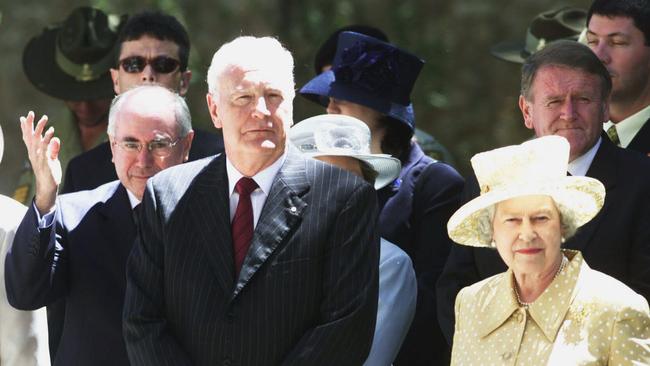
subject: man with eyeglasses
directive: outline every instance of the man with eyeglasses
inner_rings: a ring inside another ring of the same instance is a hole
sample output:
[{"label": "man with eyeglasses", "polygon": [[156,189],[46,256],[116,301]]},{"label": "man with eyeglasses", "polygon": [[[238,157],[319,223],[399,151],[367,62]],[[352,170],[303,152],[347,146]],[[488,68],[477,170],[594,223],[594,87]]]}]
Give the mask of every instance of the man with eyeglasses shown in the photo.
[{"label": "man with eyeglasses", "polygon": [[17,230],[13,245],[8,252],[5,265],[7,297],[10,305],[22,310],[31,310],[46,306],[61,298],[65,298],[66,304],[63,332],[54,365],[129,365],[122,334],[122,308],[124,300],[126,262],[136,235],[136,209],[142,198],[147,180],[159,171],[187,160],[193,137],[189,111],[183,98],[163,87],[147,85],[131,89],[115,98],[111,106],[108,125],[109,140],[116,172],[120,180],[105,184],[93,190],[57,195],[61,172],[58,156],[62,143],[54,134],[53,128],[46,129],[47,117],[43,116],[34,126],[35,117],[33,111],[20,119],[23,137],[37,181],[34,201]]},{"label": "man with eyeglasses", "polygon": [[[164,86],[183,96],[187,93],[192,74],[188,67],[190,44],[188,35],[182,24],[173,16],[157,12],[146,11],[131,16],[122,29],[119,40],[120,48],[115,68],[110,69],[115,94],[119,94],[136,86],[144,84],[156,84]],[[108,143],[105,143],[71,160],[66,171],[63,189],[64,193],[93,189],[100,185],[117,179],[111,159],[111,150]],[[190,161],[223,152],[223,141],[221,136],[195,129],[195,135],[189,157]]]}]

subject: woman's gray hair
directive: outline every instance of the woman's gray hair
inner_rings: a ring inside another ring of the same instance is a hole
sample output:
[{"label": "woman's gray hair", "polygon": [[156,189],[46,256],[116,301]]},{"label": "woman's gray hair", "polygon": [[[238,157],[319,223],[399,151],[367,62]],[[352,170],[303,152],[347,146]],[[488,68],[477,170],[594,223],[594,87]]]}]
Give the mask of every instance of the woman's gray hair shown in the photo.
[{"label": "woman's gray hair", "polygon": [[[487,245],[494,247],[492,243],[493,241],[493,222],[496,210],[496,203],[481,210],[477,215],[479,215],[477,219],[480,240]],[[557,208],[560,215],[561,226],[561,230],[563,234],[563,238],[566,240],[574,236],[578,228],[577,217],[574,212],[555,200],[553,200]]]},{"label": "woman's gray hair", "polygon": [[[178,137],[182,138],[186,136],[192,128],[191,121],[191,115],[185,99],[177,93],[167,88],[160,85],[152,85],[151,84],[138,86],[116,96],[113,100],[110,107],[107,131],[108,135],[115,136],[116,130],[116,119],[125,101],[138,94],[143,93],[150,93],[163,105],[173,104],[175,120],[178,125]],[[160,98],[168,98],[167,102]]]}]

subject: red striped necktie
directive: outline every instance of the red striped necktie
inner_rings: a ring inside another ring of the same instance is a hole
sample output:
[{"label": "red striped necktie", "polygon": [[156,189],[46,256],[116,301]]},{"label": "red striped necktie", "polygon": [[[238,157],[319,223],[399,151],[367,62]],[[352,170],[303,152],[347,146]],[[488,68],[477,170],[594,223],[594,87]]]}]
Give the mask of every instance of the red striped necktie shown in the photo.
[{"label": "red striped necktie", "polygon": [[258,186],[256,182],[252,179],[247,177],[242,177],[236,184],[235,189],[239,195],[239,200],[232,223],[232,235],[234,251],[235,269],[236,277],[238,275],[249,247],[253,236],[253,210],[250,195]]}]

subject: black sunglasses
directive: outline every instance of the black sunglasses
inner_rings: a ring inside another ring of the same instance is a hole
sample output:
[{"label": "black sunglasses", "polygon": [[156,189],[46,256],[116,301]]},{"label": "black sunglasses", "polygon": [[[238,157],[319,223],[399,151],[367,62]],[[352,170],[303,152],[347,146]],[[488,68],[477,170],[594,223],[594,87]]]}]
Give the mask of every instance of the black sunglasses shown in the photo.
[{"label": "black sunglasses", "polygon": [[146,65],[150,65],[154,72],[162,74],[167,74],[175,71],[180,67],[180,62],[173,58],[165,56],[159,56],[149,59],[142,56],[130,56],[119,61],[119,64],[126,73],[139,73],[143,71]]}]

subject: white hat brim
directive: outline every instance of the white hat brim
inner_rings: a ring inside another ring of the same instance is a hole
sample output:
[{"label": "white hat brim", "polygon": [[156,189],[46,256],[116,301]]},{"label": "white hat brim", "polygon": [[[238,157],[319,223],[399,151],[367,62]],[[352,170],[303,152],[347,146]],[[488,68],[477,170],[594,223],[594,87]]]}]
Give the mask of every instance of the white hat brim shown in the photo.
[{"label": "white hat brim", "polygon": [[577,228],[590,221],[599,211],[604,203],[605,191],[604,187],[600,181],[587,177],[567,176],[553,182],[532,182],[527,184],[511,185],[506,189],[487,192],[468,202],[456,211],[449,220],[447,226],[449,236],[454,242],[468,246],[481,247],[491,247],[491,243],[483,240],[485,236],[481,234],[480,219],[482,215],[486,214],[485,210],[495,204],[512,198],[533,195],[547,195],[552,197],[557,205],[561,215],[572,214],[576,219]]},{"label": "white hat brim", "polygon": [[344,156],[354,158],[362,161],[368,164],[377,174],[374,184],[375,189],[378,190],[393,182],[399,175],[401,170],[401,163],[398,159],[386,154],[373,154],[371,155],[359,154],[341,153],[329,152],[317,152],[313,153],[305,153],[305,155],[314,158],[324,156]]}]

